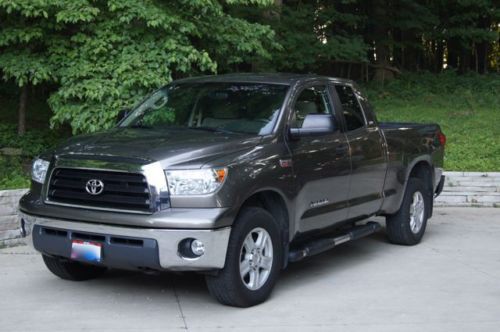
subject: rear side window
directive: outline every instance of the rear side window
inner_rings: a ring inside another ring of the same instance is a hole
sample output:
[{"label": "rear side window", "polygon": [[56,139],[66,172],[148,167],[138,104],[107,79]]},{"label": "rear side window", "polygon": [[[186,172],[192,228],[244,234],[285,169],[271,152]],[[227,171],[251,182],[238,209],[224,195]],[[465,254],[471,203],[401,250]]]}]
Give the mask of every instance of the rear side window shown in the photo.
[{"label": "rear side window", "polygon": [[354,130],[365,126],[365,119],[362,110],[353,90],[350,86],[340,85],[335,85],[335,88],[341,102],[343,110],[343,114],[346,122],[346,126],[348,131]]}]

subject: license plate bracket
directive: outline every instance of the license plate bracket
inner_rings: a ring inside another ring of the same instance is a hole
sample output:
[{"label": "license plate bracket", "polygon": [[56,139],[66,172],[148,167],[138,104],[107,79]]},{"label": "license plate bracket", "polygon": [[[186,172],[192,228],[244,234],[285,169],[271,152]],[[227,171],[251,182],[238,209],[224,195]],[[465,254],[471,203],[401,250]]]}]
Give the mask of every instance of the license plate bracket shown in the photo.
[{"label": "license plate bracket", "polygon": [[89,241],[81,240],[73,240],[71,250],[71,259],[76,260],[85,261],[95,263],[100,263],[102,259],[102,244],[98,242]]}]

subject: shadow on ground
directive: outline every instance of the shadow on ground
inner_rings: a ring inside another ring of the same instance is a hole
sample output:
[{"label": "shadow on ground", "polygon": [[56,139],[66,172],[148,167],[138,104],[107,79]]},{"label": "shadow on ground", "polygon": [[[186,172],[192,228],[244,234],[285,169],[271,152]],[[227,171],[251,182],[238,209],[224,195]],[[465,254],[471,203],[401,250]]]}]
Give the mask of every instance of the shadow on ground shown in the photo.
[{"label": "shadow on ground", "polygon": [[[335,278],[335,274],[340,271],[344,272],[355,266],[364,264],[372,259],[378,251],[390,245],[387,241],[383,230],[359,241],[370,241],[370,246],[360,245],[356,242],[344,244],[331,250],[289,265],[281,274],[275,289],[275,294],[280,294],[281,290],[292,289],[299,290],[303,286],[318,282],[327,275],[331,278]],[[139,272],[116,270],[110,270],[105,276],[92,282],[100,283],[104,287],[111,286],[115,289],[122,288],[124,293],[136,288],[150,292],[156,291],[160,292],[166,289],[173,289],[175,293],[185,296],[192,296],[198,300],[215,303],[208,292],[203,275],[195,272],[181,272],[177,273],[165,272],[146,274]]]}]

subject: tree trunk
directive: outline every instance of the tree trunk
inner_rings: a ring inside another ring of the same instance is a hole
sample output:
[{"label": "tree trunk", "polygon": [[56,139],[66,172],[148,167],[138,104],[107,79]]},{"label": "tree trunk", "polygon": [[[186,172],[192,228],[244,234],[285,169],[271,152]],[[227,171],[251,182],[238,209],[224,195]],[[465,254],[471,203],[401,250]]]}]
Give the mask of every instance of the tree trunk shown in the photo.
[{"label": "tree trunk", "polygon": [[389,56],[389,48],[385,45],[381,45],[376,49],[377,58],[374,77],[374,80],[380,82],[385,82],[386,80],[390,80],[394,78],[394,74],[393,71],[389,70],[390,65]]},{"label": "tree trunk", "polygon": [[442,41],[441,40],[437,40],[436,43],[437,43],[435,55],[435,60],[434,58],[435,64],[435,71],[436,73],[440,73],[442,71],[444,62],[443,60],[444,54],[444,46]]},{"label": "tree trunk", "polygon": [[469,48],[463,47],[461,48],[460,57],[459,68],[459,72],[463,74],[469,71],[471,67],[471,51]]},{"label": "tree trunk", "polygon": [[458,57],[458,42],[454,39],[456,38],[451,38],[447,43],[447,67],[450,68],[457,69],[459,64]]},{"label": "tree trunk", "polygon": [[478,71],[481,75],[487,72],[488,68],[488,46],[489,46],[487,42],[482,42],[477,44],[476,45],[476,52]]},{"label": "tree trunk", "polygon": [[373,11],[375,19],[379,23],[374,25],[374,32],[373,30],[376,48],[376,59],[375,64],[377,65],[375,68],[374,80],[382,83],[386,81],[394,78],[394,73],[386,68],[390,66],[389,29],[386,23],[387,17],[387,2],[384,0],[377,0],[373,2],[374,6]]},{"label": "tree trunk", "polygon": [[[489,47],[490,43],[486,41],[482,41],[475,44],[476,66],[476,71],[482,74],[487,73],[488,69],[488,59]],[[492,18],[488,15],[483,15],[479,18],[478,27],[485,30],[491,30],[492,24]]]},{"label": "tree trunk", "polygon": [[18,136],[23,136],[26,132],[26,111],[28,92],[28,88],[27,84],[21,87],[21,92],[19,101],[18,120]]},{"label": "tree trunk", "polygon": [[401,68],[411,71],[416,71],[418,67],[418,63],[417,62],[418,58],[417,49],[415,45],[419,43],[418,38],[415,31],[411,30],[407,31],[404,31],[402,35],[402,41],[406,41],[407,44],[404,50],[404,66]]},{"label": "tree trunk", "polygon": [[396,28],[392,30],[392,34],[395,42],[398,45],[393,47],[393,64],[398,67],[401,68],[406,69],[405,56],[405,46],[402,46],[403,38],[403,33],[400,29]]}]

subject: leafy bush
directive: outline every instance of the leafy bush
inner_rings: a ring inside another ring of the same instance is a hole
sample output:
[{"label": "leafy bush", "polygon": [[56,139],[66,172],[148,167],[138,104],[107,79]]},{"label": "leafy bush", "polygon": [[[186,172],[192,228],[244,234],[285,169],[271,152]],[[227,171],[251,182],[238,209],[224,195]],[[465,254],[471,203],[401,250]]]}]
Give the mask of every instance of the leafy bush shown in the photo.
[{"label": "leafy bush", "polygon": [[30,176],[29,171],[23,168],[23,159],[18,157],[14,157],[0,156],[0,190],[9,189],[27,188],[30,184]]},{"label": "leafy bush", "polygon": [[5,147],[21,149],[22,156],[26,158],[32,158],[47,149],[54,146],[62,139],[61,132],[45,129],[31,129],[24,135],[20,137],[17,135],[16,126],[11,124],[0,124],[0,149]]},{"label": "leafy bush", "polygon": [[16,126],[11,124],[0,124],[0,148],[12,148],[21,150],[21,155],[12,156],[0,155],[0,190],[7,189],[24,188],[29,187],[30,181],[30,166],[32,159],[42,152],[54,146],[65,137],[59,132],[50,130],[32,129],[21,137],[17,136],[16,130]]}]

